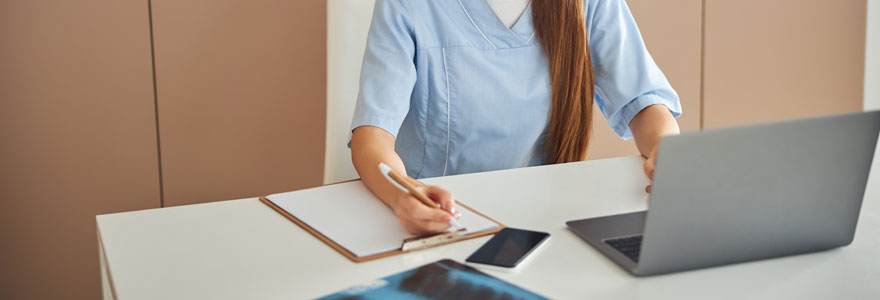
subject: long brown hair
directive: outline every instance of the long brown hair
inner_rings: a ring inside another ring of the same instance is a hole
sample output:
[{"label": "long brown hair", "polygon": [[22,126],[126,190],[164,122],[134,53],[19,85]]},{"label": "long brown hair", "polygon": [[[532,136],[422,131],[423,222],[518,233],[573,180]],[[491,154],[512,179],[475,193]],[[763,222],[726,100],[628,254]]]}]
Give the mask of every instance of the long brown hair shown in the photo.
[{"label": "long brown hair", "polygon": [[585,23],[584,0],[532,0],[533,21],[537,37],[541,44],[548,63],[552,91],[551,98],[550,117],[543,149],[546,154],[545,163],[551,164],[585,160],[591,134],[594,78]]}]

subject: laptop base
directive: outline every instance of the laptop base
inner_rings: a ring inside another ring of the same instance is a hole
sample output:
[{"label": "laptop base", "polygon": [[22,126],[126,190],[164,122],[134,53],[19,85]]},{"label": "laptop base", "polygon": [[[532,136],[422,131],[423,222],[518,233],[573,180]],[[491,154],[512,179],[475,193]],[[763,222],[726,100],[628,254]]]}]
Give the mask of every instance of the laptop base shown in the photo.
[{"label": "laptop base", "polygon": [[634,275],[639,275],[637,271],[637,263],[610,245],[604,242],[607,239],[641,235],[644,229],[646,211],[630,213],[570,221],[566,222],[569,229],[593,247],[608,257],[623,268]]}]

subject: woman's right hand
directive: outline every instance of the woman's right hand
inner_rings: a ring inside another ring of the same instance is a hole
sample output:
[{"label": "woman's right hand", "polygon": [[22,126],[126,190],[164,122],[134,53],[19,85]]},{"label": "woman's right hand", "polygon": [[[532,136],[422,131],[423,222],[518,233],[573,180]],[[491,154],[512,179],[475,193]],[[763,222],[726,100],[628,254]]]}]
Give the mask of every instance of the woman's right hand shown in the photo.
[{"label": "woman's right hand", "polygon": [[389,132],[375,126],[360,126],[353,131],[351,141],[352,162],[364,183],[373,193],[393,210],[406,230],[412,234],[419,235],[442,232],[450,227],[449,222],[452,217],[458,218],[459,214],[454,209],[454,198],[450,192],[440,187],[424,185],[416,180],[410,180],[415,187],[441,205],[441,209],[432,208],[422,203],[413,196],[392,185],[377,167],[381,163],[385,163],[395,170],[399,170],[405,176],[405,167],[402,161],[395,151],[394,143],[395,139]]},{"label": "woman's right hand", "polygon": [[411,234],[418,235],[422,235],[442,232],[450,227],[449,221],[453,218],[459,219],[460,213],[455,210],[455,202],[451,192],[438,186],[424,185],[415,187],[440,205],[440,209],[433,208],[426,205],[409,193],[401,193],[397,200],[393,210],[397,215],[404,228]]}]

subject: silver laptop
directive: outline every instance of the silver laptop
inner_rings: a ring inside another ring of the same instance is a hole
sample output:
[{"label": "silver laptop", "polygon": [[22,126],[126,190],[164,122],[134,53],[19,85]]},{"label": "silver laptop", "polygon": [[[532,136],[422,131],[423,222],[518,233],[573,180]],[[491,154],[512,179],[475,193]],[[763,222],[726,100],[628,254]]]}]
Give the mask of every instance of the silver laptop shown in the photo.
[{"label": "silver laptop", "polygon": [[880,110],[690,133],[663,138],[661,142],[648,211],[571,221],[566,223],[573,232],[625,269],[637,276],[653,275],[825,250],[847,245],[852,241],[880,128]]}]

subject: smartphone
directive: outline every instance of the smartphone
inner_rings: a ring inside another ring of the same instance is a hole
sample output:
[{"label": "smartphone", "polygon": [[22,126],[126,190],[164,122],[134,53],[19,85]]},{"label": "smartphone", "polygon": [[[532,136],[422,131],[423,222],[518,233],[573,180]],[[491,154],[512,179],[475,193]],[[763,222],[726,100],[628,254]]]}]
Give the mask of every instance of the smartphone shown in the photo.
[{"label": "smartphone", "polygon": [[510,228],[505,228],[497,233],[486,243],[465,260],[468,262],[507,268],[514,268],[526,258],[531,253],[549,238],[549,233]]}]

